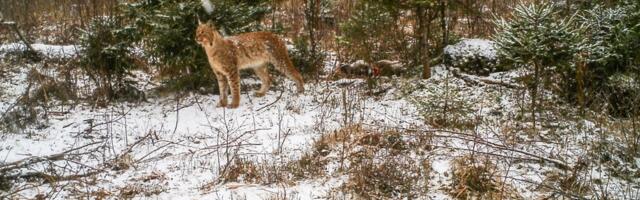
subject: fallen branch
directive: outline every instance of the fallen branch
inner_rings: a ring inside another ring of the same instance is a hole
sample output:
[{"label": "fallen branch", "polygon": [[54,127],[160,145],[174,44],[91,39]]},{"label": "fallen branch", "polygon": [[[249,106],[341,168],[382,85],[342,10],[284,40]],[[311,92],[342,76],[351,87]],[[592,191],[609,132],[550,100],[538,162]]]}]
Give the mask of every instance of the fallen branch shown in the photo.
[{"label": "fallen branch", "polygon": [[95,143],[91,143],[83,145],[79,147],[73,148],[60,153],[50,155],[42,157],[31,157],[12,162],[0,165],[0,172],[4,173],[11,170],[25,167],[26,166],[31,165],[42,162],[49,161],[57,161],[65,159],[66,155],[67,157],[70,152],[76,151],[96,144],[103,143],[101,142],[93,142]]},{"label": "fallen branch", "polygon": [[30,172],[28,173],[15,175],[7,176],[6,177],[13,180],[20,178],[21,179],[41,179],[45,181],[42,183],[50,183],[63,181],[76,180],[80,178],[88,177],[102,172],[105,170],[96,170],[83,174],[76,174],[65,176],[52,175],[42,172]]},{"label": "fallen branch", "polygon": [[499,85],[507,88],[516,89],[523,89],[524,87],[520,85],[493,79],[478,77],[476,77],[465,74],[458,72],[458,70],[454,69],[450,70],[454,76],[463,80],[467,82],[472,82],[473,84],[484,85],[488,84],[491,85]]},{"label": "fallen branch", "polygon": [[31,44],[23,35],[19,30],[16,22],[10,21],[5,21],[2,19],[0,19],[0,25],[4,25],[9,27],[15,32],[18,37],[25,45],[30,55],[28,56],[32,56],[30,58],[34,60],[39,60],[40,58],[39,54],[38,53],[31,45]]}]

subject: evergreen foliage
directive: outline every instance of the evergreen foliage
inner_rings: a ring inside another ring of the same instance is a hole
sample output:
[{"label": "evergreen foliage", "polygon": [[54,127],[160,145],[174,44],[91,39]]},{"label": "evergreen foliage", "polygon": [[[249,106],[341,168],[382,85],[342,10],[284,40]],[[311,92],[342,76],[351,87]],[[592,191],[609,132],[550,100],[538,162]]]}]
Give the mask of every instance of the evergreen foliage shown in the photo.
[{"label": "evergreen foliage", "polygon": [[389,57],[393,52],[389,51],[389,47],[393,46],[393,38],[391,34],[398,32],[390,30],[396,27],[396,23],[400,9],[392,4],[386,4],[385,1],[365,1],[360,3],[350,18],[339,26],[343,35],[337,39],[340,45],[348,47],[347,51],[354,57],[363,59],[367,61],[373,61]]},{"label": "evergreen foliage", "polygon": [[552,4],[546,3],[541,4],[531,4],[527,5],[521,4],[515,7],[513,18],[509,20],[502,19],[496,20],[497,32],[493,39],[498,47],[498,54],[502,65],[518,67],[538,67],[542,68],[551,67],[567,67],[571,65],[577,52],[581,51],[581,44],[579,34],[576,28],[574,27],[572,18],[561,18],[556,15],[556,9]]},{"label": "evergreen foliage", "polygon": [[533,119],[534,128],[536,123],[536,117],[539,107],[538,92],[541,86],[547,86],[553,83],[552,77],[555,71],[562,75],[567,76],[567,72],[571,71],[576,55],[582,49],[579,32],[573,25],[573,18],[562,18],[557,15],[558,12],[553,4],[548,3],[530,4],[529,5],[519,4],[514,8],[513,18],[508,21],[504,19],[500,19],[495,22],[498,30],[494,38],[495,42],[498,47],[498,56],[500,64],[504,66],[521,67],[529,68],[533,73],[524,80],[529,87],[531,98],[531,115]]},{"label": "evergreen foliage", "polygon": [[154,58],[162,76],[167,77],[166,86],[174,90],[197,90],[205,88],[209,91],[217,89],[215,82],[203,49],[197,44],[194,38],[198,17],[203,21],[211,20],[220,30],[223,35],[228,35],[259,30],[261,28],[259,22],[270,10],[265,1],[243,0],[221,0],[211,1],[213,5],[213,12],[207,13],[203,8],[200,0],[190,0],[186,1],[176,0],[146,0],[138,3],[125,4],[127,14],[140,30],[138,34],[146,51]]},{"label": "evergreen foliage", "polygon": [[325,58],[326,54],[321,51],[314,52],[311,50],[311,46],[308,41],[303,38],[299,38],[294,40],[294,48],[289,50],[289,54],[295,67],[297,67],[303,75],[311,75],[316,74],[322,65]]},{"label": "evergreen foliage", "polygon": [[610,113],[616,116],[628,116],[632,113],[637,111],[637,105],[640,101],[640,86],[637,80],[640,78],[640,10],[639,3],[631,1],[621,3],[617,6],[607,8],[603,6],[597,6],[587,11],[582,18],[582,25],[588,29],[585,32],[585,36],[589,42],[590,46],[585,49],[587,67],[589,78],[589,93],[592,98],[603,98],[608,99],[609,108]]},{"label": "evergreen foliage", "polygon": [[598,6],[586,12],[583,18],[583,25],[588,28],[586,36],[590,42],[591,46],[586,49],[587,59],[590,65],[590,69],[597,80],[604,80],[616,73],[625,73],[633,71],[638,71],[638,61],[640,54],[640,16],[634,6],[629,5],[627,6],[620,6],[612,8],[605,8]]},{"label": "evergreen foliage", "polygon": [[392,0],[364,0],[355,2],[355,9],[346,21],[340,24],[340,34],[336,39],[346,57],[356,60],[362,59],[369,62],[373,62],[383,59],[398,60],[410,66],[423,66],[420,70],[411,70],[409,74],[416,74],[422,70],[425,70],[424,66],[430,66],[436,63],[441,56],[444,46],[456,41],[458,37],[455,32],[451,31],[449,25],[444,26],[445,21],[455,20],[446,16],[450,10],[456,10],[461,2],[453,1],[421,0],[396,1]]},{"label": "evergreen foliage", "polygon": [[105,17],[95,18],[89,25],[86,31],[81,34],[80,42],[82,47],[81,50],[83,55],[80,61],[80,65],[91,78],[98,86],[98,88],[103,96],[109,99],[116,99],[124,90],[131,89],[125,79],[130,70],[136,67],[134,63],[131,51],[133,47],[131,42],[135,28],[130,26],[122,26],[123,22],[120,16]]},{"label": "evergreen foliage", "polygon": [[638,86],[640,55],[640,14],[638,2],[634,1],[621,1],[614,5],[597,5],[580,14],[579,18],[569,17],[561,14],[553,4],[547,3],[524,5],[518,5],[514,10],[513,18],[509,20],[502,19],[496,20],[497,32],[493,38],[499,48],[498,53],[500,64],[506,67],[526,67],[532,69],[534,76],[526,79],[532,91],[534,105],[539,83],[560,85],[560,95],[572,101],[577,101],[581,104],[597,103],[599,99],[606,99],[609,111],[616,116],[629,116],[630,112],[637,112],[632,109],[638,101]]}]

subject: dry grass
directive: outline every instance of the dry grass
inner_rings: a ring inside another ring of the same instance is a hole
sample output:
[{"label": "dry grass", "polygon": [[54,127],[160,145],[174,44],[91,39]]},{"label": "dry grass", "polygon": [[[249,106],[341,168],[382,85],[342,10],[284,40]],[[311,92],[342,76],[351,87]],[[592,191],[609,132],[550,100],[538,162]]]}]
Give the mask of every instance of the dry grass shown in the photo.
[{"label": "dry grass", "polygon": [[[408,155],[415,155],[419,149],[428,145],[416,145],[406,141],[401,132],[395,131],[379,131],[367,129],[359,125],[350,125],[322,136],[314,142],[311,148],[299,157],[280,164],[276,163],[260,162],[239,158],[232,161],[223,174],[221,178],[224,182],[232,182],[255,183],[268,185],[276,183],[280,184],[291,185],[298,181],[303,180],[334,177],[344,175],[348,178],[341,188],[344,193],[353,197],[358,197],[366,199],[379,199],[414,198],[425,194],[427,188],[428,176],[431,170],[430,160],[422,158],[415,158]],[[334,171],[328,171],[328,165],[339,166]]]},{"label": "dry grass", "polygon": [[4,112],[0,121],[0,131],[9,132],[17,132],[25,129],[30,126],[43,127],[48,115],[55,113],[49,109],[50,107],[58,104],[77,99],[75,88],[71,83],[57,80],[51,76],[42,73],[33,68],[27,75],[27,79],[28,85],[24,93]]},{"label": "dry grass", "polygon": [[431,170],[429,160],[408,156],[420,150],[405,139],[401,132],[392,130],[384,131],[379,131],[367,129],[359,125],[353,125],[341,129],[331,134],[323,136],[316,144],[329,147],[326,154],[336,155],[340,159],[335,161],[342,164],[342,171],[348,175],[348,179],[342,187],[345,193],[364,199],[384,199],[413,198],[423,195],[427,190],[428,176]]},{"label": "dry grass", "polygon": [[164,192],[168,189],[163,186],[158,184],[150,185],[134,184],[130,184],[128,185],[123,187],[119,189],[119,192],[118,197],[121,199],[132,199],[135,197],[141,197],[139,196],[150,197]]},{"label": "dry grass", "polygon": [[264,177],[267,177],[262,173],[260,173],[259,169],[259,165],[254,162],[244,159],[234,159],[224,172],[221,178],[226,182],[247,182],[252,183],[259,182],[263,182]]},{"label": "dry grass", "polygon": [[449,194],[456,199],[523,199],[511,188],[513,188],[500,180],[497,168],[488,158],[481,158],[468,155],[455,159],[453,163],[452,176],[452,183]]},{"label": "dry grass", "polygon": [[410,199],[415,198],[427,190],[426,186],[421,181],[427,175],[430,168],[425,168],[412,159],[399,157],[390,157],[380,160],[372,158],[357,161],[350,166],[349,173],[349,178],[344,186],[348,191],[353,192],[355,196],[367,199],[378,199],[382,198],[391,199],[406,198]]}]

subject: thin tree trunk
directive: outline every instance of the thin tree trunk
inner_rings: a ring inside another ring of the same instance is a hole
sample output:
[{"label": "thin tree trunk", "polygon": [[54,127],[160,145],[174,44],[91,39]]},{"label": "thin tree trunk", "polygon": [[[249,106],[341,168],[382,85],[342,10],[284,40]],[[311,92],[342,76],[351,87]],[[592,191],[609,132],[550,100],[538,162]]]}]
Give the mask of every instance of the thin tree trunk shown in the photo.
[{"label": "thin tree trunk", "polygon": [[536,62],[534,62],[534,79],[532,93],[531,102],[532,108],[531,106],[531,111],[533,123],[533,127],[535,131],[536,128],[536,123],[537,105],[538,88],[540,75],[540,65]]},{"label": "thin tree trunk", "polygon": [[[316,32],[318,28],[319,22],[320,0],[307,0],[307,10],[306,14],[307,20],[307,28],[309,35],[309,40],[311,49],[310,50],[311,55],[315,61],[316,57],[318,54],[318,36]],[[316,80],[319,75],[318,66],[314,66],[312,70],[316,76]]]},{"label": "thin tree trunk", "polygon": [[584,97],[585,99],[584,90],[584,74],[586,67],[586,62],[582,61],[577,64],[576,75],[577,87],[577,98],[578,104],[580,108],[580,113],[583,114],[584,110],[584,106],[585,102]]},{"label": "thin tree trunk", "polygon": [[431,71],[430,67],[428,51],[427,46],[428,46],[427,41],[427,31],[424,30],[427,29],[427,9],[422,5],[417,5],[416,8],[417,25],[416,23],[417,30],[415,34],[418,38],[418,49],[416,59],[416,63],[421,63],[423,67],[423,71],[422,76],[423,79],[427,79],[431,77]]},{"label": "thin tree trunk", "polygon": [[447,1],[449,0],[441,0],[441,24],[443,33],[442,40],[442,47],[445,47],[447,44],[448,46],[448,32],[447,17],[447,8],[448,6]]}]

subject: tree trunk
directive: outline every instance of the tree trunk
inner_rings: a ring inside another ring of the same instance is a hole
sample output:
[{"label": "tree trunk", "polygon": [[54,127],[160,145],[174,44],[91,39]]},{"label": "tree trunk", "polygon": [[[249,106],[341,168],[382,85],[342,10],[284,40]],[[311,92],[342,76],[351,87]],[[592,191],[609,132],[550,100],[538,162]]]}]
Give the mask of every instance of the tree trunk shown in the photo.
[{"label": "tree trunk", "polygon": [[584,97],[585,99],[584,90],[584,74],[586,67],[586,62],[582,61],[577,64],[576,69],[577,92],[577,98],[578,104],[580,108],[580,112],[583,113],[584,111]]},{"label": "tree trunk", "polygon": [[417,16],[416,25],[417,29],[415,35],[417,36],[418,44],[416,59],[416,63],[422,64],[423,68],[422,78],[427,79],[431,77],[431,72],[429,60],[428,44],[427,39],[428,41],[427,31],[424,30],[428,28],[427,19],[427,10],[424,5],[416,5],[416,18]]},{"label": "tree trunk", "polygon": [[[307,0],[306,10],[307,26],[308,33],[309,35],[310,53],[314,60],[314,62],[318,53],[318,36],[316,30],[318,29],[320,13],[320,0]],[[320,66],[313,66],[312,72],[313,71],[317,78],[319,70],[317,68]]]},{"label": "tree trunk", "polygon": [[537,104],[538,89],[540,76],[540,65],[536,62],[534,62],[534,73],[533,88],[531,92],[532,93],[531,98],[531,106],[532,104],[531,110],[533,125],[534,131],[536,128],[536,124]]},{"label": "tree trunk", "polygon": [[440,12],[441,16],[441,24],[443,33],[442,40],[442,45],[443,49],[447,44],[448,46],[448,32],[447,17],[447,8],[448,6],[447,1],[449,0],[441,0],[441,8]]}]

